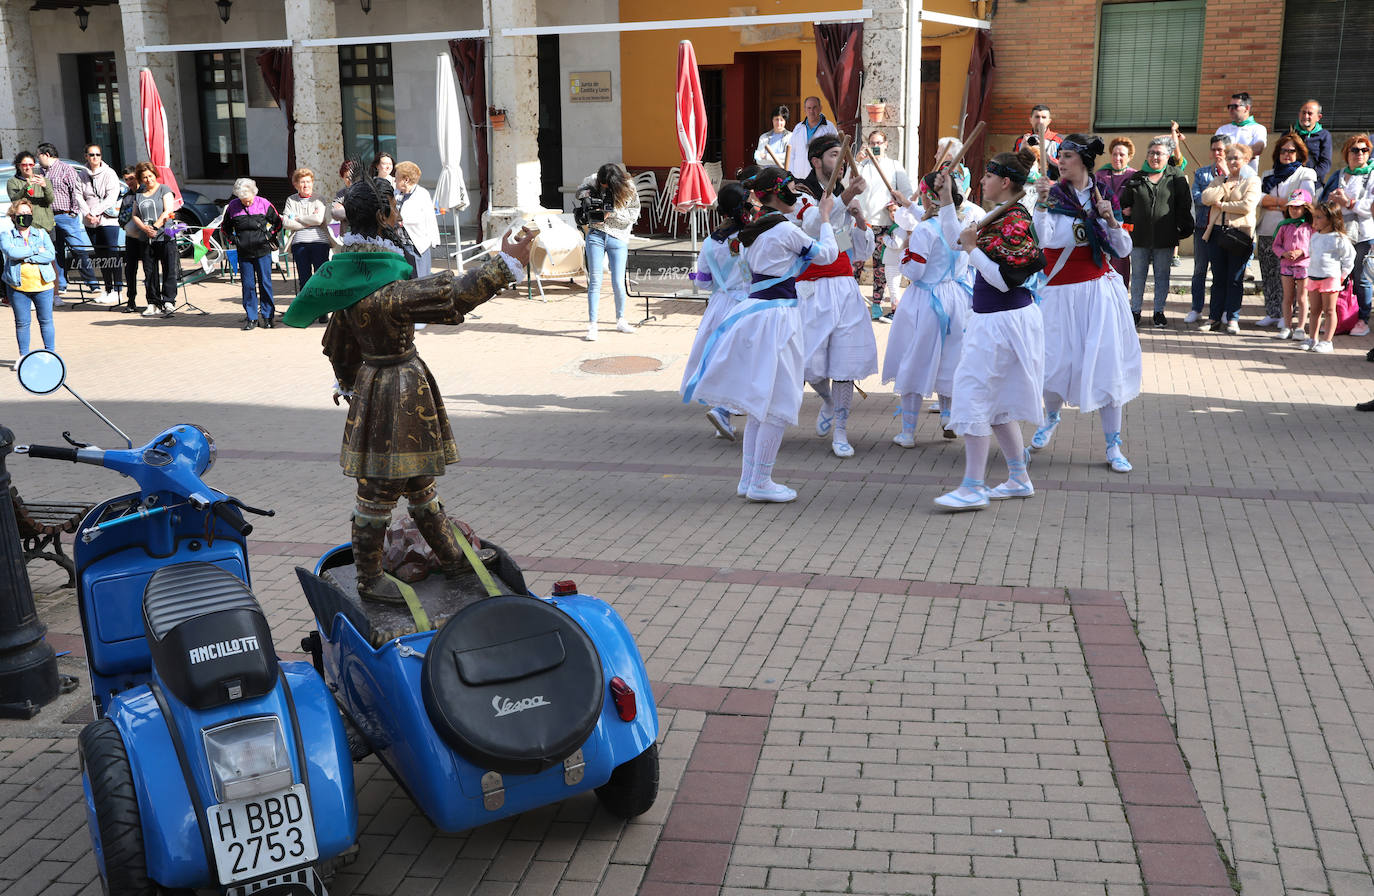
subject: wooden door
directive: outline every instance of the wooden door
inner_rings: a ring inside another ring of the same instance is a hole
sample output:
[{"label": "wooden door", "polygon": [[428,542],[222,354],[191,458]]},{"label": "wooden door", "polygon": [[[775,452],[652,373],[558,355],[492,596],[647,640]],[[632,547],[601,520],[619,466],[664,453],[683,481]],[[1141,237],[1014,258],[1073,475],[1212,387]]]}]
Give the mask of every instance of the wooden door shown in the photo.
[{"label": "wooden door", "polygon": [[757,132],[752,135],[751,146],[756,143],[759,136],[772,127],[771,117],[773,109],[780,105],[785,105],[790,109],[789,127],[795,127],[802,117],[800,90],[800,51],[781,51],[755,54],[759,57],[759,73],[760,79],[759,104],[757,114]]},{"label": "wooden door", "polygon": [[[922,173],[930,171],[933,164],[937,143],[940,136],[939,104],[940,82],[940,47],[923,47],[921,63],[920,98],[919,155]],[[909,172],[913,179],[919,173]]]}]

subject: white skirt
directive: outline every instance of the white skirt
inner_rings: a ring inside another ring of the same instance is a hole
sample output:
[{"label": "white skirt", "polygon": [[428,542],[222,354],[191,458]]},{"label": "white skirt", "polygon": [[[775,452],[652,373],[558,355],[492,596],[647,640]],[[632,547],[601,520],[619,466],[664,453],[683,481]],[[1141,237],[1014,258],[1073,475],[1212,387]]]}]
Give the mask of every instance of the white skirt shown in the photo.
[{"label": "white skirt", "polygon": [[688,383],[694,376],[700,363],[702,351],[710,335],[729,313],[737,308],[739,302],[746,294],[741,291],[718,290],[712,293],[709,299],[694,339],[687,361],[679,393],[685,392]]},{"label": "white skirt", "polygon": [[805,379],[810,382],[823,379],[842,380],[859,380],[878,371],[877,345],[869,306],[852,277],[829,277],[818,280],[798,282],[797,287],[799,295],[805,356]]},{"label": "white skirt", "polygon": [[727,318],[761,305],[766,308],[742,314],[719,337],[699,365],[701,375],[691,398],[712,406],[722,406],[737,414],[746,414],[762,421],[786,426],[796,424],[802,401],[803,344],[798,307],[773,300],[744,299]]},{"label": "white skirt", "polygon": [[1044,374],[1045,333],[1040,306],[1032,304],[1019,309],[982,314],[969,313],[963,339],[961,356],[955,375],[949,428],[959,435],[990,436],[994,425],[1022,420],[1038,426],[1043,422],[1043,396],[1041,390]]},{"label": "white skirt", "polygon": [[949,319],[949,332],[945,332],[932,306],[931,292],[925,283],[914,283],[906,290],[893,316],[882,371],[883,384],[894,383],[896,393],[926,395],[933,391],[941,395],[952,395],[955,372],[959,362],[966,321],[971,314],[971,293],[955,281],[945,280],[935,284],[934,291]]},{"label": "white skirt", "polygon": [[1101,277],[1087,282],[1041,287],[1045,340],[1045,371],[1044,392],[1062,397],[1067,404],[1089,413],[1107,405],[1121,406],[1138,396],[1142,386],[1142,354],[1124,284],[1114,270]]}]

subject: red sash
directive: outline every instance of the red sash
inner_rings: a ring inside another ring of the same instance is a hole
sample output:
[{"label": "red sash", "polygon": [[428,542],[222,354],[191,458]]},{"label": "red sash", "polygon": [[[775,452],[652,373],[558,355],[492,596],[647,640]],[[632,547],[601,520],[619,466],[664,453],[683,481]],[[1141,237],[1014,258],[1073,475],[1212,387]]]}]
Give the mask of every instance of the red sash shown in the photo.
[{"label": "red sash", "polygon": [[839,277],[853,277],[853,269],[847,252],[841,251],[835,261],[825,265],[812,264],[796,277],[797,281],[812,281],[826,278]]},{"label": "red sash", "polygon": [[[1046,285],[1065,285],[1091,281],[1106,275],[1111,269],[1106,256],[1100,266],[1093,262],[1091,249],[1087,246],[1075,245],[1070,251],[1070,255],[1062,267],[1048,280]],[[1044,247],[1043,251],[1046,257],[1047,264],[1046,269],[1047,273],[1054,270],[1064,249]]]}]

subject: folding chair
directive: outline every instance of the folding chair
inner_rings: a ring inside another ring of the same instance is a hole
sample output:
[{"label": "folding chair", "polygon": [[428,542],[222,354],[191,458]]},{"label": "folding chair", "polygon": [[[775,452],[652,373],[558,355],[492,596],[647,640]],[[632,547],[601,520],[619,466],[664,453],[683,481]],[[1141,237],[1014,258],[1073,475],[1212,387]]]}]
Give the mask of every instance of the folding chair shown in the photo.
[{"label": "folding chair", "polygon": [[633,177],[639,199],[641,210],[648,208],[649,212],[649,230],[653,231],[656,214],[655,210],[658,203],[657,177],[651,169]]},{"label": "folding chair", "polygon": [[671,216],[674,222],[675,230],[677,213],[671,203],[677,190],[680,173],[679,167],[674,167],[669,170],[662,190],[659,196],[656,213],[659,223],[666,225]]}]

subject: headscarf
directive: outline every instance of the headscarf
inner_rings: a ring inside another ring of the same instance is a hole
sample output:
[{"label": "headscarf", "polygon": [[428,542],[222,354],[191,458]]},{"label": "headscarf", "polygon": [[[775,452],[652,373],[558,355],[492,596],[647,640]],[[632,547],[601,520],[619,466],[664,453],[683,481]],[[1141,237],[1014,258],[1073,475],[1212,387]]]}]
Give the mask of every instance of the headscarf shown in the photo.
[{"label": "headscarf", "polygon": [[1052,186],[1049,196],[1049,213],[1073,218],[1084,222],[1087,239],[1094,263],[1100,266],[1109,255],[1108,251],[1109,243],[1105,224],[1094,208],[1086,208],[1080,204],[1076,191],[1061,180]]}]

